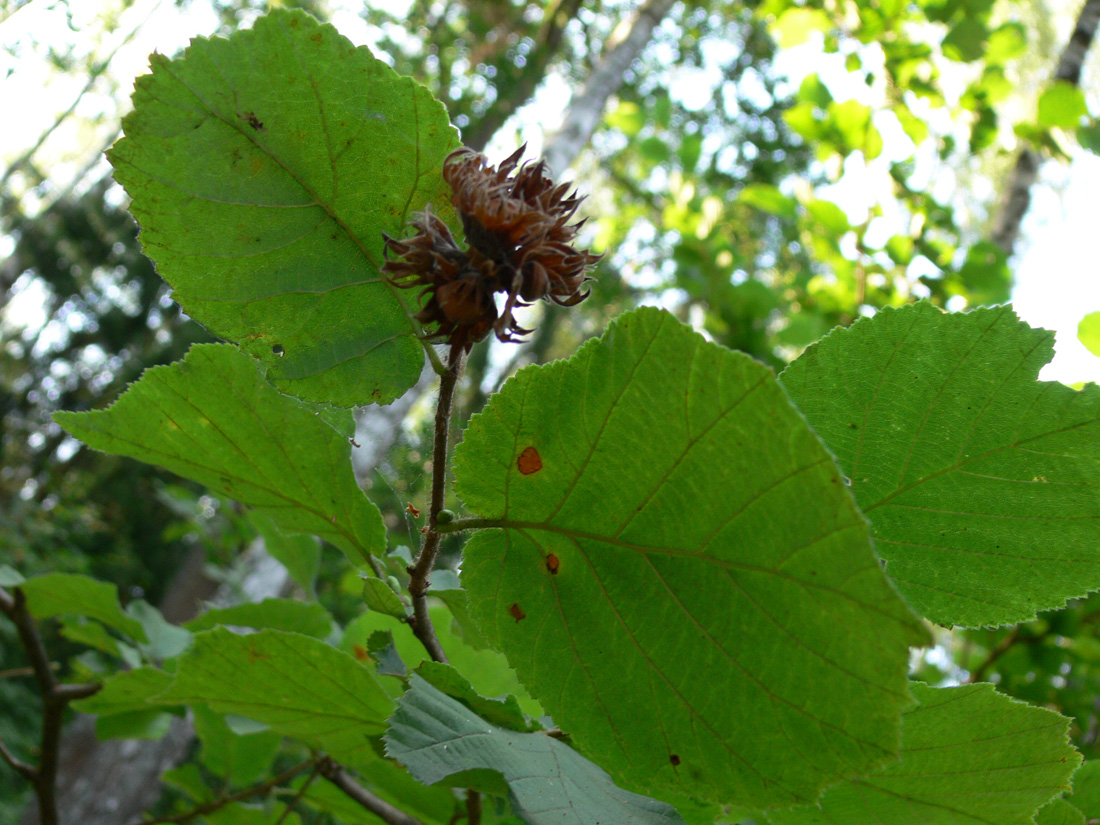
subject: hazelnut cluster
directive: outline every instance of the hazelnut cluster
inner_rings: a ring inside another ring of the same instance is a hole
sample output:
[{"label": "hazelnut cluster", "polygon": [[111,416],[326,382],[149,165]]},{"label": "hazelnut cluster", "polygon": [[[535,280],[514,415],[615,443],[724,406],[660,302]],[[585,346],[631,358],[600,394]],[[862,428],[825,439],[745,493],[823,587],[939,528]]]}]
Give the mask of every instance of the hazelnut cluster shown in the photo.
[{"label": "hazelnut cluster", "polygon": [[[541,298],[571,307],[589,296],[583,289],[589,267],[601,258],[571,245],[584,222],[569,223],[583,198],[568,192],[568,184],[556,185],[545,173],[545,162],[518,164],[525,147],[520,148],[494,169],[483,155],[461,147],[444,161],[443,176],[453,191],[452,203],[459,215],[469,248],[464,250],[457,244],[445,223],[427,207],[410,221],[417,234],[401,241],[385,237],[386,262],[381,271],[393,284],[405,288],[422,287],[421,296],[428,296],[416,318],[423,323],[435,325],[431,335],[467,350],[493,330],[501,341],[513,341],[529,331],[518,326],[512,310]],[[499,314],[494,296],[498,292],[507,296]]]}]

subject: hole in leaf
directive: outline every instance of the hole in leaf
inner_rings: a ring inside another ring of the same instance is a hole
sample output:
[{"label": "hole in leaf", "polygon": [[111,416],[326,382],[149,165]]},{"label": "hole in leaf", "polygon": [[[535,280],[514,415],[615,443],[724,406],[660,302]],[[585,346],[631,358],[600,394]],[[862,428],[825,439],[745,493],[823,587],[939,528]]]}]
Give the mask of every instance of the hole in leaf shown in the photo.
[{"label": "hole in leaf", "polygon": [[509,613],[514,618],[517,623],[527,617],[525,613],[519,606],[518,603],[512,603],[509,607]]},{"label": "hole in leaf", "polygon": [[521,474],[528,475],[532,474],[540,470],[543,466],[541,457],[536,448],[532,446],[525,449],[520,455],[517,462],[518,468]]},{"label": "hole in leaf", "polygon": [[282,358],[285,353],[285,350],[283,346],[279,344],[277,344],[272,347],[272,353],[277,356]]}]

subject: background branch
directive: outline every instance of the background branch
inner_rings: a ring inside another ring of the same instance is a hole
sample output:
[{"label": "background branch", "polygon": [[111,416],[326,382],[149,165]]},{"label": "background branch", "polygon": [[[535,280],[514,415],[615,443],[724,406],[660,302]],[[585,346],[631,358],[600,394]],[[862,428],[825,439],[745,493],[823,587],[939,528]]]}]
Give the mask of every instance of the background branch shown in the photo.
[{"label": "background branch", "polygon": [[423,825],[420,820],[407,814],[385,801],[377,797],[358,784],[344,768],[328,757],[324,757],[319,763],[319,773],[355,801],[390,825]]}]

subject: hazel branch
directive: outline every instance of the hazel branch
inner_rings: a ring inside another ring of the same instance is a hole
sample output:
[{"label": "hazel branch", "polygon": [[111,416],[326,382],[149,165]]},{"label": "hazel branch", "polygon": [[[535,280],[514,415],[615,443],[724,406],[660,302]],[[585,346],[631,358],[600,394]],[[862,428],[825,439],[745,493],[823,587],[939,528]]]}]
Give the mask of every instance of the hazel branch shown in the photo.
[{"label": "hazel branch", "polygon": [[99,684],[62,684],[57,681],[34,619],[27,607],[25,594],[21,588],[17,587],[10,593],[0,588],[0,610],[14,623],[38,685],[43,704],[43,717],[39,763],[34,767],[17,759],[0,744],[0,758],[31,782],[38,801],[40,825],[58,825],[56,785],[60,748],[60,739],[65,708],[70,701],[91,696],[102,688]]},{"label": "hazel branch", "polygon": [[429,578],[437,558],[441,536],[437,522],[440,511],[444,509],[449,435],[454,396],[463,356],[463,348],[457,343],[451,345],[447,366],[441,380],[435,420],[431,498],[425,537],[420,553],[409,571],[410,577],[409,588],[414,612],[409,622],[415,634],[435,661],[447,662],[447,658],[436,637],[427,608],[427,592],[430,583]]},{"label": "hazel branch", "polygon": [[276,787],[283,784],[315,764],[313,759],[307,759],[271,778],[230,795],[224,796],[185,812],[178,814],[151,819],[142,820],[134,825],[159,825],[163,823],[186,823],[197,817],[211,813],[234,802],[240,801],[258,795],[267,794]]},{"label": "hazel branch", "polygon": [[358,784],[344,768],[330,758],[324,756],[319,763],[319,773],[353,800],[390,825],[424,825],[421,821],[409,815],[373,794]]}]

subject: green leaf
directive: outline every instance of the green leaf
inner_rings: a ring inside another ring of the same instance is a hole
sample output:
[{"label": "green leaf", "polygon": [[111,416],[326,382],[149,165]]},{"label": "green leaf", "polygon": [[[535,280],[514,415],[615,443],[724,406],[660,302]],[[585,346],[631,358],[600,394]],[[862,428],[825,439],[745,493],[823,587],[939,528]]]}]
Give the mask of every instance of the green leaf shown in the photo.
[{"label": "green leaf", "polygon": [[385,550],[385,529],[379,512],[356,484],[350,458],[351,444],[317,416],[312,408],[276,391],[261,375],[254,360],[230,345],[195,345],[181,362],[149,369],[109,409],[84,413],[56,412],[53,418],[68,432],[94,448],[156,464],[267,514],[284,532],[314,534],[331,542],[357,561],[366,561],[371,553]]},{"label": "green leaf", "polygon": [[283,741],[281,736],[268,730],[247,735],[238,735],[230,729],[221,715],[202,705],[197,705],[192,708],[195,731],[202,744],[202,762],[210,771],[238,786],[245,785],[260,780],[269,772]]},{"label": "green leaf", "polygon": [[1093,820],[1100,819],[1100,761],[1093,760],[1083,763],[1073,777],[1073,794],[1067,797],[1069,802],[1082,811],[1087,820]]},{"label": "green leaf", "polygon": [[814,32],[826,32],[833,26],[828,15],[824,10],[799,7],[792,7],[785,10],[769,28],[781,48],[791,48],[806,43]]},{"label": "green leaf", "polygon": [[95,732],[98,740],[103,741],[114,739],[134,739],[157,740],[163,738],[167,733],[172,720],[172,715],[154,708],[130,711],[97,717],[95,721]]},{"label": "green leaf", "polygon": [[330,753],[336,760],[358,761],[370,751],[369,738],[382,732],[393,702],[369,670],[347,654],[309,636],[270,630],[242,636],[220,628],[196,634],[192,650],[180,660],[179,670],[171,688],[158,699],[163,702],[206,703],[217,712],[238,714],[265,723],[274,731]]},{"label": "green leaf", "polygon": [[142,226],[141,243],[186,313],[266,363],[271,381],[288,393],[345,407],[393,400],[418,381],[424,354],[396,290],[380,277],[384,233],[401,238],[412,213],[430,202],[436,212],[455,222],[440,171],[443,159],[460,144],[443,107],[427,90],[303,12],[279,10],[260,18],[252,28],[225,39],[198,39],[175,61],[154,54],[152,74],[139,78],[122,138],[109,153],[116,177],[133,199],[130,209]]},{"label": "green leaf", "polygon": [[424,661],[416,670],[417,675],[437,689],[449,696],[456,699],[490,723],[513,730],[529,731],[534,729],[528,722],[519,706],[515,696],[509,695],[498,698],[487,698],[478,694],[467,679],[451,665],[432,661]]},{"label": "green leaf", "polygon": [[[321,548],[316,538],[310,535],[295,534],[287,535],[278,529],[270,517],[253,510],[249,515],[251,521],[263,538],[266,551],[278,561],[286,567],[292,579],[309,595],[314,594],[314,583],[320,566]],[[350,420],[341,410],[342,418]]]},{"label": "green leaf", "polygon": [[[503,655],[491,649],[476,649],[465,642],[452,628],[452,616],[445,605],[433,605],[429,611],[441,647],[446,651],[451,664],[470,682],[477,693],[487,697],[515,695],[523,711],[535,718],[543,716],[545,711],[526,691]],[[367,650],[369,636],[378,631],[391,631],[398,654],[408,667],[414,668],[428,658],[422,645],[414,636],[407,624],[391,616],[371,611],[360,616],[347,625],[340,649],[361,656]],[[357,646],[363,650],[356,651]]]},{"label": "green leaf", "polygon": [[400,760],[420,782],[430,785],[455,774],[473,770],[498,771],[509,785],[514,809],[531,825],[574,823],[581,825],[598,822],[605,825],[672,825],[683,822],[674,809],[663,803],[619,789],[600,767],[588,761],[564,744],[541,733],[520,733],[493,726],[413,673],[409,690],[399,701],[385,738],[387,754]]},{"label": "green leaf", "polygon": [[21,587],[26,597],[28,610],[36,619],[44,619],[62,615],[82,615],[99,621],[139,642],[149,642],[140,622],[126,615],[119,606],[116,586],[78,574],[52,573],[27,580]]},{"label": "green leaf", "polygon": [[99,692],[88,698],[75,701],[71,705],[80,712],[104,716],[136,710],[145,710],[150,708],[150,704],[160,705],[156,698],[172,684],[172,676],[164,671],[153,667],[142,667],[112,675],[103,682],[103,687]]},{"label": "green leaf", "polygon": [[178,656],[188,647],[191,641],[191,634],[188,630],[168,622],[157,609],[143,600],[137,599],[127,605],[125,612],[140,622],[150,642],[140,646],[144,657],[155,660],[161,660]]},{"label": "green leaf", "polygon": [[977,60],[983,56],[990,33],[986,23],[979,19],[968,17],[964,17],[952,27],[942,41],[942,48],[945,56],[953,60],[967,62]]},{"label": "green leaf", "polygon": [[1100,587],[1100,554],[1096,549],[1097,488],[1100,483],[1100,387],[1087,387],[1079,393],[1059,384],[1036,381],[1040,368],[1051,359],[1053,334],[1028,327],[1007,307],[980,309],[968,314],[945,314],[926,302],[898,309],[887,309],[826,336],[787,368],[780,378],[788,392],[837,458],[862,509],[871,520],[878,552],[888,561],[887,572],[912,605],[932,621],[942,625],[978,626],[1017,623]]},{"label": "green leaf", "polygon": [[60,624],[60,635],[69,640],[87,646],[116,657],[121,657],[120,642],[107,631],[102,624],[78,616],[62,617]]},{"label": "green leaf", "polygon": [[1100,311],[1090,313],[1082,318],[1078,326],[1078,337],[1081,342],[1092,354],[1100,356]]},{"label": "green leaf", "polygon": [[396,618],[403,618],[407,612],[398,594],[389,583],[365,571],[360,572],[363,582],[363,598],[365,603],[370,610],[387,614]]},{"label": "green leaf", "polygon": [[738,196],[738,200],[767,213],[792,219],[796,214],[796,201],[782,194],[777,187],[761,183],[751,183],[746,185]]},{"label": "green leaf", "polygon": [[319,602],[300,602],[287,599],[269,598],[260,602],[236,605],[226,608],[209,610],[186,624],[187,628],[194,632],[211,629],[220,625],[239,626],[260,629],[273,629],[299,633],[323,640],[333,632],[333,621],[327,610]]},{"label": "green leaf", "polygon": [[1066,129],[1076,129],[1082,117],[1087,116],[1088,111],[1082,90],[1076,86],[1066,81],[1058,81],[1043,93],[1038,102],[1038,124],[1043,127],[1060,127]]},{"label": "green leaf", "polygon": [[14,587],[22,584],[26,580],[17,570],[6,564],[0,564],[0,586],[7,587]]},{"label": "green leaf", "polygon": [[472,422],[455,454],[456,491],[487,528],[467,542],[462,573],[472,613],[488,641],[504,652],[526,686],[587,754],[628,783],[653,793],[661,789],[757,807],[811,800],[823,786],[890,758],[897,748],[900,711],[909,703],[906,677],[907,646],[925,642],[924,630],[889,586],[871,549],[867,528],[830,457],[765,367],[743,354],[712,345],[665,312],[649,308],[626,313],[569,360],[519,371]]},{"label": "green leaf", "polygon": [[997,693],[990,683],[938,689],[914,682],[913,695],[921,705],[905,713],[901,757],[868,776],[836,786],[825,793],[817,806],[768,813],[767,818],[774,825],[972,825],[977,822],[1004,825],[1030,825],[1034,811],[1065,789],[1081,757],[1066,740],[1069,720],[1051,711],[1019,702]]},{"label": "green leaf", "polygon": [[1082,812],[1071,804],[1062,799],[1055,799],[1039,811],[1035,819],[1035,825],[1086,825],[1086,821]]}]

